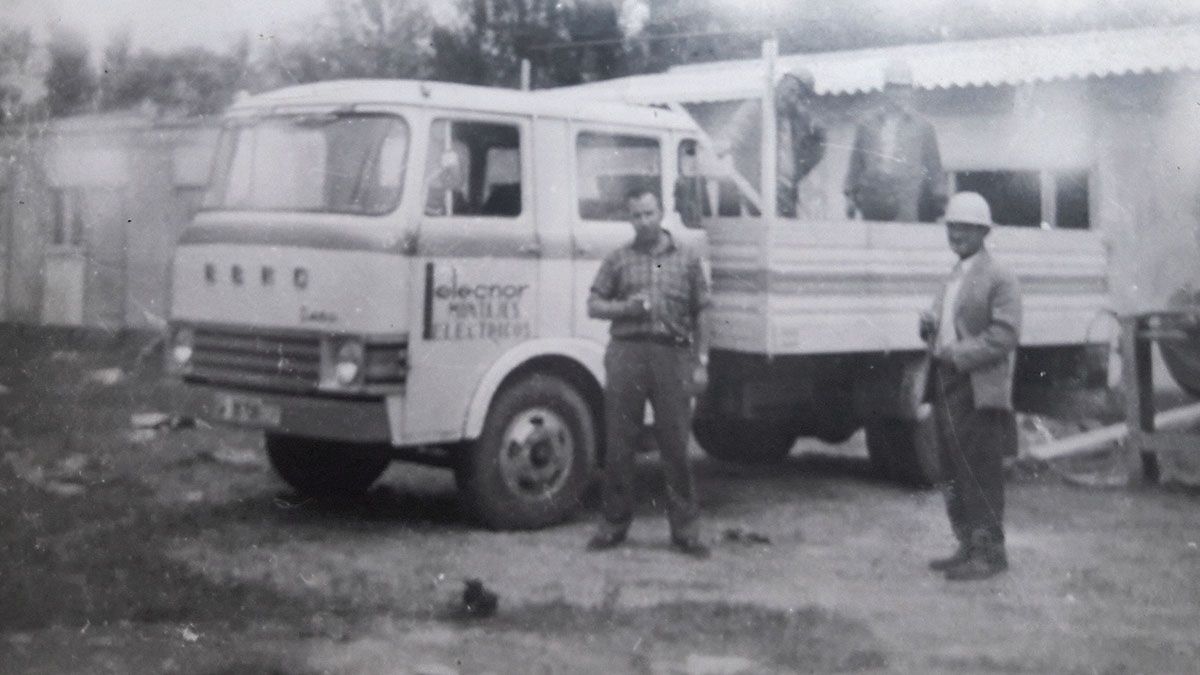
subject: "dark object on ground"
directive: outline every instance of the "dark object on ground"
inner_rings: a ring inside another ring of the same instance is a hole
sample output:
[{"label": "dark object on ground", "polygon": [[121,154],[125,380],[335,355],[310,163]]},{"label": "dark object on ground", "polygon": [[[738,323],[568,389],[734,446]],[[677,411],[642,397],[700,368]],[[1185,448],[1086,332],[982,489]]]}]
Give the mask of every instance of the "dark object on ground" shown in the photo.
[{"label": "dark object on ground", "polygon": [[770,538],[763,534],[737,527],[724,530],[723,537],[725,541],[739,543],[749,545],[758,545],[756,544],[769,545],[772,543]]},{"label": "dark object on ground", "polygon": [[462,609],[465,616],[473,618],[486,618],[494,615],[498,607],[498,596],[493,592],[487,589],[479,579],[469,579],[465,581],[465,586],[462,596]]},{"label": "dark object on ground", "polygon": [[587,550],[592,551],[605,551],[616,547],[623,543],[626,538],[624,534],[606,533],[602,532],[593,536],[589,541],[587,545]]},{"label": "dark object on ground", "polygon": [[672,541],[672,548],[677,552],[695,559],[700,560],[708,559],[711,555],[711,551],[707,546],[697,539],[677,539]]}]

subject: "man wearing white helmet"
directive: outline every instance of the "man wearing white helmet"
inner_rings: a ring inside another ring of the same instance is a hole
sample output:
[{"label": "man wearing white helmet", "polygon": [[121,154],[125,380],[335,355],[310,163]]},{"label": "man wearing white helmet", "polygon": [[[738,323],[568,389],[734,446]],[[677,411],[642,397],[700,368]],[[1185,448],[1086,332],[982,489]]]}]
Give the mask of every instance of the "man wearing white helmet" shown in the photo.
[{"label": "man wearing white helmet", "polygon": [[1022,317],[1020,292],[1014,275],[990,256],[984,244],[993,226],[989,204],[976,192],[959,192],[949,202],[945,215],[949,246],[960,259],[930,311],[922,313],[919,331],[932,356],[928,393],[933,404],[948,517],[959,547],[951,557],[931,561],[930,568],[944,572],[949,580],[975,580],[991,577],[1007,569],[1003,520],[1004,501],[1003,456],[1016,454],[1016,430],[1012,402],[1013,373]]},{"label": "man wearing white helmet", "polygon": [[[811,109],[814,94],[814,78],[809,70],[798,68],[784,74],[776,86],[775,93],[777,137],[776,198],[778,216],[790,218],[798,217],[799,184],[824,157],[826,132],[816,120]],[[719,152],[732,152],[735,168],[754,185],[759,186],[762,115],[757,100],[751,100],[738,109],[717,138]]]},{"label": "man wearing white helmet", "polygon": [[946,184],[935,131],[930,123],[912,109],[913,81],[911,70],[906,63],[895,61],[888,64],[884,74],[884,107],[859,121],[844,187],[848,218],[858,214],[867,220],[916,222],[932,222],[940,215],[946,201]]}]

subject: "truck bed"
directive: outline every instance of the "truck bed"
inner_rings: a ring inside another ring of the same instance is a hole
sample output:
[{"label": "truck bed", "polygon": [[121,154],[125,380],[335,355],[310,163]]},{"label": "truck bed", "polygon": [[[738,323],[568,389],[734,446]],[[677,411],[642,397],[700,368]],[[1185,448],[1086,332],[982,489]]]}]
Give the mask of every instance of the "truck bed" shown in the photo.
[{"label": "truck bed", "polygon": [[[714,296],[713,347],[752,354],[789,355],[915,350],[924,348],[917,336],[918,312],[927,308],[955,262],[941,224],[850,221],[767,221],[757,218],[715,218],[707,221]],[[1098,232],[997,226],[987,243],[992,254],[1016,273],[1021,283],[1024,312],[1022,345],[1062,345],[1106,342],[1110,325],[1104,314],[1109,305],[1106,248]]]}]

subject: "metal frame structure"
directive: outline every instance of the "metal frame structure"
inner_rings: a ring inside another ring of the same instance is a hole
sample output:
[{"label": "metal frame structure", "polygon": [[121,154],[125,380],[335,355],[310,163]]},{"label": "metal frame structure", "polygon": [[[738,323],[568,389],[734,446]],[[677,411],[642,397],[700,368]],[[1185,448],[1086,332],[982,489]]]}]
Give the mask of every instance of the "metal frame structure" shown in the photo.
[{"label": "metal frame structure", "polygon": [[1152,347],[1155,342],[1190,339],[1189,331],[1200,325],[1200,309],[1142,312],[1122,317],[1123,380],[1126,394],[1126,414],[1128,433],[1125,449],[1131,480],[1158,480],[1157,452],[1189,452],[1200,451],[1200,430],[1161,430],[1156,426],[1152,360]]}]

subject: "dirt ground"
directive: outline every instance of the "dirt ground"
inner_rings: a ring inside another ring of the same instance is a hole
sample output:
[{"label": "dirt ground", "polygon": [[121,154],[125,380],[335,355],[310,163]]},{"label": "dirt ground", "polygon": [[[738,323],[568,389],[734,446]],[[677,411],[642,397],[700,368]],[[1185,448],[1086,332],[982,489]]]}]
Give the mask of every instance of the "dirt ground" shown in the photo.
[{"label": "dirt ground", "polygon": [[[158,356],[138,337],[87,336],[7,328],[0,330],[0,635],[0,673],[178,672],[183,673],[597,673],[626,672],[1195,673],[1200,657],[1200,492],[1154,485],[1123,488],[1081,487],[1063,475],[1102,472],[1113,458],[1101,455],[1067,464],[1018,466],[1008,487],[1011,572],[986,582],[955,586],[925,569],[926,559],[948,552],[952,545],[938,493],[906,490],[871,478],[859,437],[838,448],[805,443],[780,467],[750,468],[697,459],[696,470],[713,558],[698,562],[670,553],[653,457],[639,465],[641,503],[630,546],[602,555],[583,551],[594,509],[570,524],[534,533],[493,533],[476,528],[459,514],[449,474],[396,464],[362,501],[333,503],[297,501],[269,470],[256,434],[203,427],[135,431],[130,414],[166,410],[174,385],[162,379]],[[499,595],[499,612],[488,619],[464,619],[457,607],[466,578],[478,578]]]}]

